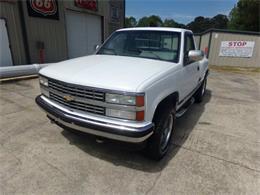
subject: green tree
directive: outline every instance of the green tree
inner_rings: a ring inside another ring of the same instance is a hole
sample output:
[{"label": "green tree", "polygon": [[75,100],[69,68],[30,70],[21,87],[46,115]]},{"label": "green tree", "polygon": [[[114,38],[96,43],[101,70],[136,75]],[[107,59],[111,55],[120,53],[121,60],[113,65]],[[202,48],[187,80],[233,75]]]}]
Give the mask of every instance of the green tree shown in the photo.
[{"label": "green tree", "polygon": [[145,27],[149,26],[148,17],[145,16],[145,17],[140,18],[137,25],[139,27]]},{"label": "green tree", "polygon": [[194,19],[194,21],[193,21],[188,24],[187,23],[187,28],[191,30],[196,33],[199,33],[207,30],[211,28],[224,29],[228,28],[227,27],[228,21],[228,17],[225,15],[219,14],[211,18],[206,18],[202,16],[199,16]]},{"label": "green tree", "polygon": [[204,18],[203,16],[199,16],[195,18],[194,21],[193,21],[188,24],[187,23],[187,28],[191,30],[195,33],[203,32],[204,31],[210,28],[212,28],[212,26],[211,19],[209,18]]},{"label": "green tree", "polygon": [[186,25],[181,23],[177,23],[176,28],[181,28],[186,29],[188,27]]},{"label": "green tree", "polygon": [[186,28],[186,25],[179,23],[172,19],[165,19],[163,23],[163,26],[166,27],[183,28]]},{"label": "green tree", "polygon": [[231,11],[229,15],[230,21],[228,25],[229,29],[240,30],[257,31],[259,32],[260,31],[259,26],[260,26],[259,22],[260,12],[260,1],[258,0],[239,0],[237,4]]},{"label": "green tree", "polygon": [[177,22],[176,22],[172,19],[165,19],[163,23],[163,26],[166,27],[177,27]]},{"label": "green tree", "polygon": [[160,17],[155,15],[151,15],[153,16],[146,17],[146,16],[141,18],[138,22],[137,26],[142,27],[158,27],[162,26],[163,23]]},{"label": "green tree", "polygon": [[132,16],[128,17],[126,17],[125,20],[125,27],[128,27],[126,28],[131,27],[135,27],[137,25],[137,21],[136,18],[135,18]]},{"label": "green tree", "polygon": [[223,29],[227,29],[228,21],[229,21],[227,16],[222,14],[219,14],[217,15],[212,18],[211,18],[210,22],[212,26],[212,28]]}]

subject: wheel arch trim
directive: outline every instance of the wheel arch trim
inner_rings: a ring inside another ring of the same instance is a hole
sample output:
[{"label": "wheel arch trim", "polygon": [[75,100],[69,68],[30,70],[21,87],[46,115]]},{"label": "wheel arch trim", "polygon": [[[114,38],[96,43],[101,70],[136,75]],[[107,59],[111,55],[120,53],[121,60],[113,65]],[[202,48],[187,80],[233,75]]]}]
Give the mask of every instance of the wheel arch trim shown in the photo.
[{"label": "wheel arch trim", "polygon": [[160,98],[158,102],[157,100],[156,106],[154,106],[152,117],[154,121],[154,118],[158,110],[159,110],[162,105],[168,101],[173,101],[174,103],[174,100],[176,105],[177,105],[179,100],[179,93],[176,91],[172,93],[167,95]]}]

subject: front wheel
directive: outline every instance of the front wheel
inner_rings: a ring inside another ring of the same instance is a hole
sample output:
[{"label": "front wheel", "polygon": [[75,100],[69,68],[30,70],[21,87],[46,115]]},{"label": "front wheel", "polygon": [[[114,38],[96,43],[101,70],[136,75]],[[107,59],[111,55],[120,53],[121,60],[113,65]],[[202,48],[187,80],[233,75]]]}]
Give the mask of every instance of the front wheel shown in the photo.
[{"label": "front wheel", "polygon": [[147,155],[151,158],[156,160],[160,160],[167,152],[168,151],[174,129],[175,123],[175,107],[171,107],[173,108],[168,109],[170,108],[161,109],[161,111],[156,117],[154,121],[155,125],[155,128],[154,133],[148,141],[146,149],[147,149]]}]

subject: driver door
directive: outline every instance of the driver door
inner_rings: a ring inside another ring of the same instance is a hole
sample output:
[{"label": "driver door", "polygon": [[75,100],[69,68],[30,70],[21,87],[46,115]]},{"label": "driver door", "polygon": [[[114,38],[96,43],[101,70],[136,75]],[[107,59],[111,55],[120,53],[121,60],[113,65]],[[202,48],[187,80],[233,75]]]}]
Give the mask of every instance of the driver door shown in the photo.
[{"label": "driver door", "polygon": [[189,61],[188,54],[190,50],[196,50],[194,41],[193,36],[191,33],[185,33],[184,52],[183,67],[184,65],[184,80],[186,80],[184,86],[185,84],[185,97],[191,95],[191,94],[194,90],[197,87],[199,78],[196,77],[198,77],[199,67],[199,62],[193,62]]}]

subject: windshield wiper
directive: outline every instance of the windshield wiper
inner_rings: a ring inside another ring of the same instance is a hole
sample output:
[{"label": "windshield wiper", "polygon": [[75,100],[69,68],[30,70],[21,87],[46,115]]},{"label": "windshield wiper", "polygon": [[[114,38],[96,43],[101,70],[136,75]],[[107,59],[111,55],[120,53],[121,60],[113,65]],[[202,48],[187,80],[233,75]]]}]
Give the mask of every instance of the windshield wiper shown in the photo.
[{"label": "windshield wiper", "polygon": [[151,51],[146,50],[146,52],[150,52],[148,53],[153,54],[156,58],[157,59],[161,59],[159,55],[156,54]]},{"label": "windshield wiper", "polygon": [[[102,50],[108,50],[113,52],[113,54],[118,55],[115,49],[109,48],[107,48],[103,47]],[[103,52],[101,52],[104,54],[107,54]]]}]

